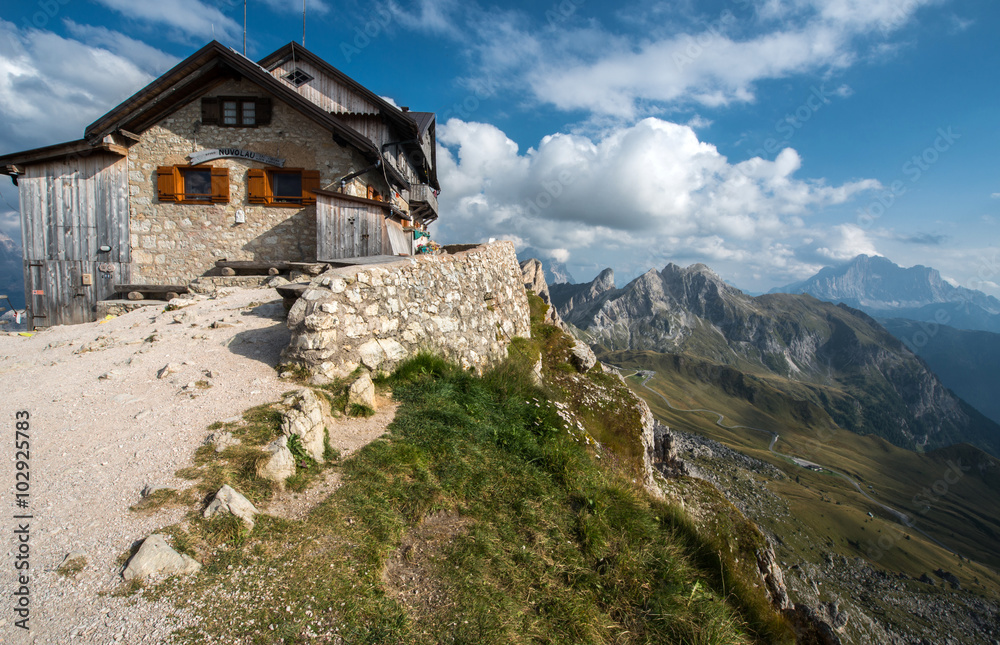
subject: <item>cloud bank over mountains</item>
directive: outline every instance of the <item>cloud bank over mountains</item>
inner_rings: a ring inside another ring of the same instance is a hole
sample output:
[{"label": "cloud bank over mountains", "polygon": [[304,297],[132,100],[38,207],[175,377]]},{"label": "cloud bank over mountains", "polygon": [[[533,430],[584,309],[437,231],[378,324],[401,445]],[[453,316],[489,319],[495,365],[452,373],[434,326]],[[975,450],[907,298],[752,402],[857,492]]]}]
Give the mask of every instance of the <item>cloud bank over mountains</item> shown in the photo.
[{"label": "cloud bank over mountains", "polygon": [[439,173],[446,190],[441,196],[442,210],[450,215],[439,223],[448,236],[458,240],[516,236],[520,243],[568,259],[572,248],[593,256],[612,250],[634,248],[634,258],[646,267],[652,259],[696,255],[715,261],[736,261],[770,269],[781,266],[796,272],[823,261],[846,259],[875,249],[862,228],[845,224],[823,232],[811,230],[807,217],[814,210],[848,201],[859,194],[882,187],[877,180],[865,179],[832,186],[822,180],[798,178],[802,160],[793,148],[783,149],[772,162],[758,157],[733,164],[711,144],[700,140],[692,127],[648,117],[638,123],[608,130],[598,139],[569,133],[546,136],[537,147],[524,152],[496,126],[453,119],[439,127]]}]

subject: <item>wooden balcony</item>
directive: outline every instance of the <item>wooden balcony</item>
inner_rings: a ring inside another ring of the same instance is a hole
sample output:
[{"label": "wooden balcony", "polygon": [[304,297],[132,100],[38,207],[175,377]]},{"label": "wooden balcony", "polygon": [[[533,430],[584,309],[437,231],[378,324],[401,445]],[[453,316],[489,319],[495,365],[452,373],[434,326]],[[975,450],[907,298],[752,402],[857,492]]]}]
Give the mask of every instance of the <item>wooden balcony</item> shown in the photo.
[{"label": "wooden balcony", "polygon": [[411,215],[420,220],[427,222],[437,219],[438,215],[438,201],[433,189],[428,184],[412,184],[410,191],[409,203]]}]

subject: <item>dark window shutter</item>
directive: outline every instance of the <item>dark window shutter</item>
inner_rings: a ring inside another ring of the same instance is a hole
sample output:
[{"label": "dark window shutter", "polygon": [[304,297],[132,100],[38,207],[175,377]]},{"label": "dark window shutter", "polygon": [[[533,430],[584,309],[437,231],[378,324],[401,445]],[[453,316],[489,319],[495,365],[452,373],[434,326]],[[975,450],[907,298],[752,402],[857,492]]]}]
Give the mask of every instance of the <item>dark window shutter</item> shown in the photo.
[{"label": "dark window shutter", "polygon": [[177,201],[177,189],[179,174],[174,166],[157,167],[157,179],[158,197],[159,201],[166,201],[170,202]]},{"label": "dark window shutter", "polygon": [[311,205],[316,203],[316,196],[314,191],[320,189],[320,174],[318,170],[304,170],[302,173],[302,205]]},{"label": "dark window shutter", "polygon": [[269,125],[272,117],[272,103],[271,98],[265,97],[261,97],[256,99],[256,125]]},{"label": "dark window shutter", "polygon": [[213,167],[211,173],[212,203],[228,203],[230,199],[229,169],[226,167]]},{"label": "dark window shutter", "polygon": [[216,96],[209,98],[202,98],[202,116],[201,120],[203,125],[218,125],[220,121],[220,107],[219,100]]},{"label": "dark window shutter", "polygon": [[247,194],[248,203],[255,204],[263,204],[267,203],[267,184],[265,171],[262,169],[251,169],[248,171]]}]

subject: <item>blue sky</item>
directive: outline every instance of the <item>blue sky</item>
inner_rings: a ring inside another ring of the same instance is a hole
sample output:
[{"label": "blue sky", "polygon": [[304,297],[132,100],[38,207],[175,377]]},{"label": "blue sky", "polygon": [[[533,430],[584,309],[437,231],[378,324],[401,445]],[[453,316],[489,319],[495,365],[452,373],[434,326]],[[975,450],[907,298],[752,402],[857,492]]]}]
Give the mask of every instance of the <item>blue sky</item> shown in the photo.
[{"label": "blue sky", "polygon": [[[472,0],[396,0],[367,2],[307,0],[306,47],[377,92],[413,109],[437,112],[442,213],[433,233],[446,243],[504,237],[566,264],[579,281],[611,265],[622,283],[654,266],[704,262],[738,287],[757,292],[790,282],[860,253],[882,254],[902,265],[928,264],[956,283],[1000,296],[1000,74],[1000,4],[989,0],[642,0],[605,3],[589,0],[489,3]],[[7,152],[79,138],[86,125],[212,38],[242,50],[243,3],[229,0],[40,0],[5,3],[0,13],[0,151]],[[248,56],[258,59],[302,35],[302,0],[248,0]],[[16,235],[16,191],[5,181],[0,190],[0,231]]]}]

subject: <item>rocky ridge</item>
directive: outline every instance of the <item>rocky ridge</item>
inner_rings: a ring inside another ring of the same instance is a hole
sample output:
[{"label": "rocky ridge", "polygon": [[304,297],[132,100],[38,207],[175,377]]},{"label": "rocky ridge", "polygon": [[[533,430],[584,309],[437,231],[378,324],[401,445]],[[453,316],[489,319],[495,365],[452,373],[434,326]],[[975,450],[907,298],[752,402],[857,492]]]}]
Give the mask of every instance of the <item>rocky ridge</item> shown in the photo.
[{"label": "rocky ridge", "polygon": [[903,447],[940,446],[969,440],[997,455],[1000,450],[1000,427],[949,392],[921,360],[868,315],[844,305],[838,306],[801,295],[775,294],[752,297],[725,283],[713,271],[700,263],[685,269],[670,263],[661,271],[651,270],[621,288],[614,287],[614,274],[608,268],[589,284],[550,287],[551,298],[564,321],[580,331],[583,338],[612,350],[644,350],[687,355],[766,377],[771,376],[806,384],[813,402],[821,403],[839,424],[857,432],[877,434]]}]

